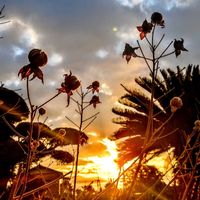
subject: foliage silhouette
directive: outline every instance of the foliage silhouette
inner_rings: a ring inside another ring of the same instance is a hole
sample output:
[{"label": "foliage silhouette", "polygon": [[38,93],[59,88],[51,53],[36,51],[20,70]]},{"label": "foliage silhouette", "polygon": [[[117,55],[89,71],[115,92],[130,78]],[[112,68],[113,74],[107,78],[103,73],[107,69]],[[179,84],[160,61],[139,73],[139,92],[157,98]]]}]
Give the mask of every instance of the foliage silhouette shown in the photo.
[{"label": "foliage silhouette", "polygon": [[[168,119],[171,114],[171,110],[169,104],[172,97],[177,96],[181,96],[183,103],[183,107],[178,110],[167,124],[161,136],[165,138],[158,141],[154,144],[154,149],[161,149],[166,150],[166,148],[175,147],[175,153],[177,156],[180,155],[183,150],[184,146],[184,136],[183,131],[189,134],[193,129],[195,120],[199,118],[200,104],[200,94],[196,91],[199,91],[200,87],[200,73],[199,66],[195,66],[189,65],[186,69],[185,75],[179,67],[177,67],[177,72],[170,69],[160,71],[162,76],[156,79],[154,100],[154,129],[157,129],[162,123]],[[134,143],[138,144],[138,136],[141,140],[144,135],[144,129],[147,122],[148,109],[149,97],[135,88],[131,88],[124,87],[127,93],[121,97],[118,101],[121,105],[125,106],[125,108],[114,107],[112,110],[115,114],[121,116],[113,119],[113,122],[121,125],[122,127],[117,131],[113,134],[112,139],[119,139],[128,136],[136,136],[128,139]],[[136,83],[144,90],[151,93],[152,83],[150,78],[146,77],[140,77],[135,79]],[[175,133],[165,137],[165,135],[176,129],[178,129]],[[131,159],[136,156],[138,155],[134,155]]]}]

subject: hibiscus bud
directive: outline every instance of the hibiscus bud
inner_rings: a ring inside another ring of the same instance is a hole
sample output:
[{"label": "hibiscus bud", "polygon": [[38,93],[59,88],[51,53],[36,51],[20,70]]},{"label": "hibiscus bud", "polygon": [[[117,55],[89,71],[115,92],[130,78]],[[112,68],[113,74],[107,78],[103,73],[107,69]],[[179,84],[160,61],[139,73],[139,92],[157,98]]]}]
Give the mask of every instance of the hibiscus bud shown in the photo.
[{"label": "hibiscus bud", "polygon": [[173,113],[177,111],[176,110],[181,108],[183,105],[183,103],[180,97],[173,97],[170,101],[171,112]]},{"label": "hibiscus bud", "polygon": [[96,108],[96,105],[100,103],[101,103],[99,99],[99,96],[93,95],[92,99],[90,100],[90,104],[93,104],[93,107]]},{"label": "hibiscus bud", "polygon": [[72,75],[71,70],[69,76],[68,74],[64,74],[65,78],[64,84],[66,88],[66,90],[70,92],[71,90],[75,90],[80,86],[80,82],[77,78],[77,77]]},{"label": "hibiscus bud", "polygon": [[97,89],[100,85],[101,84],[97,81],[95,81],[92,83],[92,87],[95,89]]},{"label": "hibiscus bud", "polygon": [[154,24],[160,25],[163,29],[164,26],[164,22],[162,14],[158,12],[154,12],[151,17],[151,22]]},{"label": "hibiscus bud", "polygon": [[93,81],[95,82],[91,82],[93,83],[86,88],[88,89],[92,89],[93,94],[95,91],[98,92],[99,92],[99,88],[100,84],[99,81]]},{"label": "hibiscus bud", "polygon": [[43,115],[47,112],[46,111],[44,108],[40,108],[39,110],[39,114],[42,115]]},{"label": "hibiscus bud", "polygon": [[29,58],[30,63],[38,67],[40,67],[46,65],[48,60],[47,54],[43,51],[39,49],[33,49],[29,52],[28,56],[28,60]]}]

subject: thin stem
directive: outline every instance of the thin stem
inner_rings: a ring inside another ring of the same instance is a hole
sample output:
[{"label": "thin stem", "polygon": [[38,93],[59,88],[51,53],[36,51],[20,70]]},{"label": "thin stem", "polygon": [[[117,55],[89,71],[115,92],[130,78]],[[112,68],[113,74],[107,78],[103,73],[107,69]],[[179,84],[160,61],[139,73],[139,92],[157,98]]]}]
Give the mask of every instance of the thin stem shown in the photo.
[{"label": "thin stem", "polygon": [[33,111],[33,106],[31,100],[30,94],[29,83],[29,77],[27,77],[26,82],[26,87],[28,100],[30,107],[32,113]]},{"label": "thin stem", "polygon": [[[152,77],[151,95],[149,107],[149,111],[147,125],[145,133],[145,137],[144,141],[143,146],[146,147],[149,141],[153,134],[153,113],[154,97],[155,79],[157,74],[156,72],[158,68],[158,65],[156,65],[155,53],[154,40],[155,25],[153,26],[152,35],[152,39],[151,44],[152,50],[151,48],[152,56],[152,71],[149,64],[145,59],[145,61],[147,65],[150,70]],[[137,176],[140,170],[145,156],[145,152],[143,151],[142,151],[139,157],[139,162],[137,166],[136,170],[134,174],[134,177],[129,190],[127,196],[127,200],[128,200],[131,198],[132,188],[135,186],[136,182]],[[139,48],[141,49],[141,48],[138,41]]]},{"label": "thin stem", "polygon": [[24,175],[25,180],[24,181],[21,192],[19,199],[20,200],[23,198],[23,195],[26,189],[26,187],[28,180],[28,175],[31,163],[32,157],[32,151],[31,146],[33,130],[33,122],[35,115],[35,111],[33,110],[33,106],[31,101],[29,85],[29,79],[27,76],[27,82],[26,80],[27,85],[26,85],[28,100],[31,111],[30,121],[30,125],[28,141],[28,153],[26,163],[26,169]]},{"label": "thin stem", "polygon": [[79,96],[80,98],[81,96],[81,95],[77,89],[76,92]]},{"label": "thin stem", "polygon": [[42,107],[55,98],[61,94],[61,92],[58,92],[57,94],[52,97],[48,100],[43,103],[36,108],[38,109]]},{"label": "thin stem", "polygon": [[85,122],[98,115],[100,112],[97,112],[97,113],[88,118],[84,119],[83,122]]},{"label": "thin stem", "polygon": [[150,50],[152,50],[152,45],[146,36],[145,37],[145,38],[148,43],[150,47]]},{"label": "thin stem", "polygon": [[171,52],[163,55],[159,58],[163,58],[166,57],[175,53],[175,51],[173,51]]},{"label": "thin stem", "polygon": [[92,91],[92,89],[86,89],[88,90],[84,93],[84,97]]},{"label": "thin stem", "polygon": [[65,115],[66,119],[67,119],[78,128],[80,127],[68,117],[66,116]]},{"label": "thin stem", "polygon": [[144,58],[145,62],[149,69],[152,74],[152,72],[151,68],[145,56],[140,44],[138,40],[137,39],[137,43],[141,52],[142,56],[143,54],[143,60]]},{"label": "thin stem", "polygon": [[81,104],[76,100],[72,97],[70,97],[71,100],[75,102],[78,106],[78,109],[80,105],[81,107]]},{"label": "thin stem", "polygon": [[88,103],[89,104],[84,107],[83,106],[83,110],[84,110],[90,106],[92,104]]},{"label": "thin stem", "polygon": [[160,40],[155,47],[155,51],[161,43],[165,36],[165,34],[163,34]]},{"label": "thin stem", "polygon": [[83,132],[97,117],[96,118],[96,115],[83,129]]},{"label": "thin stem", "polygon": [[[171,41],[165,49],[160,55],[158,58],[155,59],[158,61],[162,57],[162,59],[164,54],[168,49],[172,45],[173,41]],[[172,54],[172,52],[169,55],[171,55]],[[175,53],[173,52],[173,53]],[[166,55],[167,55],[167,54]]]},{"label": "thin stem", "polygon": [[137,58],[140,58],[145,59],[149,61],[152,61],[152,59],[142,56],[137,55]]},{"label": "thin stem", "polygon": [[[78,167],[79,156],[80,144],[80,133],[79,136],[77,147],[76,159],[75,166],[75,173],[74,180],[73,195],[73,199],[75,200],[76,198],[76,185],[77,181]],[[81,96],[80,111],[80,118],[79,131],[82,131],[83,119],[84,108],[83,107],[84,98],[84,94],[82,90],[82,86],[81,89]]]}]

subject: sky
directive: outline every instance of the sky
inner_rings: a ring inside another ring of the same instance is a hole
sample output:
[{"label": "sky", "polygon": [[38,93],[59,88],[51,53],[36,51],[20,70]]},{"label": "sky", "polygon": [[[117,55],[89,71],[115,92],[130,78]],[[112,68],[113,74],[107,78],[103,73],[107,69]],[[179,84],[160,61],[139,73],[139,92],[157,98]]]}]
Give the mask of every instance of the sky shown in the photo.
[{"label": "sky", "polygon": [[[21,89],[19,92],[26,99],[25,86],[25,81],[21,81],[17,75],[20,68],[28,63],[27,54],[33,48],[38,48],[44,50],[48,55],[49,60],[47,66],[43,68],[44,78],[44,86],[37,78],[31,82],[31,97],[35,105],[37,105],[55,94],[60,85],[63,80],[63,75],[70,71],[80,79],[84,89],[97,79],[100,83],[101,87],[99,96],[102,103],[97,105],[96,109],[90,108],[91,115],[99,111],[100,113],[96,121],[86,130],[91,138],[88,145],[84,147],[81,154],[83,158],[99,155],[106,154],[107,147],[102,141],[102,139],[111,135],[119,127],[112,123],[112,118],[115,117],[111,110],[120,96],[124,94],[124,89],[120,86],[120,82],[126,85],[134,86],[134,78],[138,76],[148,75],[149,71],[142,60],[134,59],[127,65],[122,56],[124,45],[127,42],[134,46],[139,38],[139,34],[135,26],[141,25],[144,19],[150,20],[151,14],[156,11],[162,13],[166,24],[165,29],[159,29],[157,35],[166,34],[163,44],[163,49],[171,40],[184,38],[184,45],[190,52],[184,53],[176,59],[174,55],[169,58],[164,59],[161,63],[161,68],[174,68],[178,65],[183,68],[189,64],[199,64],[199,37],[200,27],[199,14],[200,0],[80,0],[59,0],[55,1],[51,0],[20,0],[16,1],[8,0],[4,1],[0,1],[0,5],[6,5],[4,12],[7,17],[1,20],[10,20],[10,23],[0,25],[0,36],[4,36],[0,41],[0,58],[1,62],[0,69],[0,80],[4,85],[10,89]],[[74,126],[66,120],[65,116],[71,117],[71,119],[77,121],[79,117],[75,114],[73,105],[66,108],[66,95],[63,94],[45,106],[48,118],[47,124],[54,128],[64,126]],[[145,46],[145,42],[142,41],[141,44]]]}]

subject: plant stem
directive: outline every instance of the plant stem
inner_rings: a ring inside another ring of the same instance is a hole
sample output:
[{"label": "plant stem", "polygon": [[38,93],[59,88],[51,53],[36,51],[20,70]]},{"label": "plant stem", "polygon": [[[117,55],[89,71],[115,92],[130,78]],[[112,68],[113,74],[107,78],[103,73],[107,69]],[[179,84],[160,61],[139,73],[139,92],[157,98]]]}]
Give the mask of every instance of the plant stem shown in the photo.
[{"label": "plant stem", "polygon": [[[38,109],[45,105],[52,100],[61,94],[61,92],[58,92],[58,93],[43,103],[39,106],[36,108]],[[35,108],[35,110],[36,110],[36,109]]]},{"label": "plant stem", "polygon": [[28,141],[28,153],[26,163],[25,167],[26,166],[25,172],[23,178],[24,176],[24,181],[23,185],[19,199],[20,200],[23,198],[23,195],[26,189],[26,187],[28,180],[28,175],[31,163],[32,157],[32,151],[31,146],[33,130],[33,121],[35,116],[35,112],[33,108],[33,106],[31,102],[30,92],[29,85],[29,78],[27,77],[26,85],[27,91],[28,100],[31,112],[30,115],[31,115],[30,118],[30,125]]},{"label": "plant stem", "polygon": [[[151,95],[149,106],[149,111],[147,124],[143,146],[145,148],[147,145],[149,141],[149,140],[153,134],[153,113],[154,97],[155,79],[157,77],[155,77],[157,73],[156,72],[158,67],[156,68],[155,50],[154,43],[154,39],[155,25],[153,26],[152,35],[151,45],[152,59],[152,69],[151,69],[149,64],[145,59],[145,61],[147,65],[150,70],[152,77]],[[136,170],[134,174],[133,180],[131,184],[130,188],[127,195],[127,200],[131,199],[131,196],[132,190],[134,187],[136,183],[138,173],[139,173],[145,156],[145,152],[143,150],[139,157],[139,162],[137,166]],[[141,48],[138,41],[139,48],[141,49]],[[141,52],[143,52],[142,50]]]},{"label": "plant stem", "polygon": [[[76,159],[75,166],[75,173],[74,180],[73,195],[73,199],[75,200],[76,198],[76,185],[77,181],[78,167],[79,152],[80,150],[80,133],[79,136],[77,147]],[[84,96],[85,96],[82,90],[82,87],[81,90],[81,101],[79,105],[80,107],[80,118],[79,131],[83,130],[82,129],[83,124],[83,120],[84,106],[83,108],[84,102]]]}]

